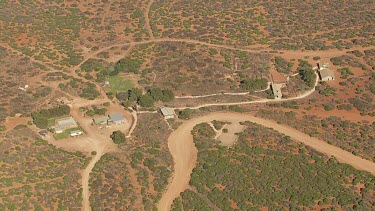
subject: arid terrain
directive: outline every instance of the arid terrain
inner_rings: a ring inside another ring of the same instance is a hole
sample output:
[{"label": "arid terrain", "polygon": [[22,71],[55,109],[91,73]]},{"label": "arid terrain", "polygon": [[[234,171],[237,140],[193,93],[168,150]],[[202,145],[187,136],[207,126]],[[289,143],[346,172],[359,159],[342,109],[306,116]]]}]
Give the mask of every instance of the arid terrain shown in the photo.
[{"label": "arid terrain", "polygon": [[[0,210],[274,210],[375,210],[375,141],[375,37],[375,3],[367,0],[318,2],[314,1],[189,1],[180,0],[116,1],[17,1],[1,0],[0,5],[0,156]],[[321,75],[328,68],[328,76]]]}]

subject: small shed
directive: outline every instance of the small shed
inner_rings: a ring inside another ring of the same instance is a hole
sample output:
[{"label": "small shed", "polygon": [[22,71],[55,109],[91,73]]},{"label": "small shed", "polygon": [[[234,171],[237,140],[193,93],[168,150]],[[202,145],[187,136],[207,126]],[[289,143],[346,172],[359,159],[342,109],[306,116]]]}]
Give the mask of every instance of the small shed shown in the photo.
[{"label": "small shed", "polygon": [[272,91],[274,95],[274,99],[281,99],[282,97],[282,91],[281,93],[282,84],[276,84],[272,83],[271,86]]},{"label": "small shed", "polygon": [[117,125],[118,124],[126,123],[124,122],[126,121],[125,118],[119,113],[114,113],[109,115],[110,121]]},{"label": "small shed", "polygon": [[78,135],[82,135],[84,133],[80,130],[74,130],[76,131],[71,131],[70,134],[71,137],[78,136]]},{"label": "small shed", "polygon": [[104,125],[108,123],[108,118],[106,116],[102,116],[100,117],[94,118],[93,120],[94,124],[99,125]]},{"label": "small shed", "polygon": [[319,71],[320,79],[323,81],[327,81],[334,80],[335,78],[334,73],[331,69],[325,68],[320,70]]},{"label": "small shed", "polygon": [[324,62],[320,62],[319,64],[318,62],[318,68],[319,76],[322,82],[323,81],[328,81],[333,80],[335,79],[334,72],[330,69],[329,68],[329,63]]},{"label": "small shed", "polygon": [[173,109],[168,107],[162,107],[160,110],[165,119],[173,119],[175,117],[175,113]]}]

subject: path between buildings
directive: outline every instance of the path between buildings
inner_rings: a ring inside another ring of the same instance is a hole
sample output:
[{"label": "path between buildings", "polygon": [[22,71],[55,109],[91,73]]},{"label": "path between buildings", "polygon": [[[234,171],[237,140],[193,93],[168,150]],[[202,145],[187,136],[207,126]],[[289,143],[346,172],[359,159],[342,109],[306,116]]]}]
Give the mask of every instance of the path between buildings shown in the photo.
[{"label": "path between buildings", "polygon": [[[92,121],[90,118],[86,118],[79,112],[79,108],[89,106],[101,104],[106,102],[110,103],[110,106],[113,107],[118,106],[111,101],[107,99],[97,100],[91,101],[77,98],[72,103],[71,116],[78,122],[85,132],[86,134],[80,142],[87,150],[91,151],[95,151],[96,153],[82,173],[82,177],[81,181],[82,187],[82,196],[83,200],[82,202],[83,210],[87,211],[91,210],[89,197],[90,198],[89,184],[90,174],[95,165],[106,152],[116,151],[118,146],[113,143],[108,134],[101,130],[99,130],[91,125]],[[118,110],[124,110],[119,107]]]},{"label": "path between buildings", "polygon": [[294,140],[304,144],[326,155],[335,157],[339,162],[348,164],[357,169],[367,171],[374,175],[375,175],[375,163],[356,156],[351,153],[340,148],[329,144],[316,138],[311,137],[289,126],[279,124],[273,121],[260,118],[247,114],[228,112],[216,112],[218,113],[213,113],[186,121],[176,130],[171,134],[168,140],[168,145],[174,161],[174,171],[171,182],[168,186],[166,191],[163,195],[157,206],[159,211],[165,211],[170,209],[174,199],[179,197],[180,193],[188,188],[191,174],[197,162],[197,150],[194,144],[191,131],[195,125],[205,122],[210,122],[214,120],[234,122],[249,121],[275,130],[285,135],[289,136]]},{"label": "path between buildings", "polygon": [[315,71],[316,76],[316,80],[313,88],[312,89],[307,91],[301,95],[294,97],[290,98],[276,99],[262,99],[258,100],[241,102],[225,103],[215,103],[205,104],[197,106],[191,107],[185,106],[187,107],[177,107],[172,109],[199,109],[203,107],[220,106],[225,106],[242,105],[258,103],[278,102],[288,101],[302,99],[307,97],[313,93],[314,93],[316,87],[319,81],[319,77],[317,73]]}]

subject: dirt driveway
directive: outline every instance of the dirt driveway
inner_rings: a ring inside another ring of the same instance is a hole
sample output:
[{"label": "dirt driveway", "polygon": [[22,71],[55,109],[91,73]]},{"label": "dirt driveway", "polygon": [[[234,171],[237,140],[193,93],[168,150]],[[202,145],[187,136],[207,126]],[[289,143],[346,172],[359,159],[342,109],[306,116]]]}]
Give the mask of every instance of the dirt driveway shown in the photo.
[{"label": "dirt driveway", "polygon": [[349,152],[320,140],[309,136],[295,129],[285,125],[280,125],[273,121],[255,117],[249,114],[245,114],[228,112],[216,112],[218,113],[213,113],[186,121],[176,130],[171,135],[168,140],[169,148],[174,160],[174,167],[175,171],[172,177],[172,181],[169,185],[167,190],[163,195],[157,207],[159,211],[164,211],[169,210],[172,204],[173,200],[179,196],[181,192],[188,188],[191,173],[197,162],[197,150],[194,144],[191,131],[195,125],[205,122],[210,122],[214,120],[234,122],[244,121],[248,121],[259,124],[266,127],[271,128],[285,135],[289,136],[294,140],[302,143],[315,149],[316,150],[329,156],[334,156],[339,162],[348,164],[357,169],[367,171],[374,175],[375,175],[375,163],[356,156]]}]

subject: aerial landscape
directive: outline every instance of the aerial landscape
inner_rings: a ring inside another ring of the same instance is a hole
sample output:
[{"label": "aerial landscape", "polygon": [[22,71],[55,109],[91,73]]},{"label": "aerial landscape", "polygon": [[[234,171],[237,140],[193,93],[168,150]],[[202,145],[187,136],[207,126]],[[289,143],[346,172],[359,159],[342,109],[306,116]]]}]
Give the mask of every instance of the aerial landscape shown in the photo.
[{"label": "aerial landscape", "polygon": [[201,211],[260,210],[375,211],[375,0],[339,0],[323,1],[301,0],[262,0],[256,1],[234,0],[199,1],[173,0],[55,0],[0,0],[0,210],[116,210]]}]

